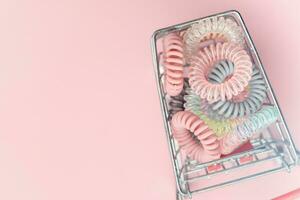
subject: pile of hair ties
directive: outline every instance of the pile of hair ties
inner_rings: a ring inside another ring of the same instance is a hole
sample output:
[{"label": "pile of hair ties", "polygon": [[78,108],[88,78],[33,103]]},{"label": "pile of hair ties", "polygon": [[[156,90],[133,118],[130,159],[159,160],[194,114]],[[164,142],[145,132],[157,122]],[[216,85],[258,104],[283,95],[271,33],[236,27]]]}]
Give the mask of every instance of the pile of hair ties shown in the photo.
[{"label": "pile of hair ties", "polygon": [[260,71],[253,63],[245,44],[244,36],[242,28],[231,18],[217,17],[213,17],[207,19],[201,20],[183,32],[170,33],[163,38],[163,47],[162,64],[164,68],[164,88],[168,97],[168,106],[172,133],[181,148],[190,158],[202,163],[217,159],[222,155],[229,154],[253,137],[255,133],[257,133],[277,120],[279,113],[276,107],[264,104],[267,96],[267,88],[263,77]]}]

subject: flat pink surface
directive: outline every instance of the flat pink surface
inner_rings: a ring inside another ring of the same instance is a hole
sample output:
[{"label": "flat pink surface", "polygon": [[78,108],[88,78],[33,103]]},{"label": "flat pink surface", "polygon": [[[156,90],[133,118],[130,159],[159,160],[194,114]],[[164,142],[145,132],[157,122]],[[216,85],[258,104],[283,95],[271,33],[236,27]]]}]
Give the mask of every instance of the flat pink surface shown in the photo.
[{"label": "flat pink surface", "polygon": [[[197,0],[191,1],[147,1],[135,0],[131,1],[63,0],[10,0],[0,2],[0,189],[0,200],[7,200],[115,200],[126,199],[149,200],[175,200],[174,180],[161,115],[151,59],[150,38],[153,31],[159,28],[230,9],[238,9],[243,16],[257,47],[296,143],[300,146],[299,100],[300,96],[299,76],[300,72],[300,5],[297,0],[275,1],[268,0],[226,1]],[[198,195],[202,199],[221,199],[236,200],[245,199],[266,200],[300,187],[300,166],[290,174],[282,172]]]}]

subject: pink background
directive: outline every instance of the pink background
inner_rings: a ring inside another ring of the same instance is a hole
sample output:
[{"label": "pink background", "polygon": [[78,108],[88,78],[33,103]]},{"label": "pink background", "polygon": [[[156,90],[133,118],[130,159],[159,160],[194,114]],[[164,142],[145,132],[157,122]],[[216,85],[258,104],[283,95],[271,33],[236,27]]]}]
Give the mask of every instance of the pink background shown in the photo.
[{"label": "pink background", "polygon": [[[159,28],[230,9],[236,9],[241,12],[253,38],[272,83],[289,126],[300,148],[299,98],[300,48],[300,13],[298,0],[274,1],[269,0],[227,1],[198,0],[192,1],[148,1],[46,0],[10,0],[0,2],[0,181],[0,200],[80,200],[84,199],[91,200],[105,199],[174,200],[175,191],[174,180],[161,115],[151,59],[150,44],[150,37],[153,31]],[[300,187],[300,170],[298,166],[291,174],[281,173],[267,176],[199,195],[203,199],[227,199],[231,200],[248,199],[265,200]]]}]

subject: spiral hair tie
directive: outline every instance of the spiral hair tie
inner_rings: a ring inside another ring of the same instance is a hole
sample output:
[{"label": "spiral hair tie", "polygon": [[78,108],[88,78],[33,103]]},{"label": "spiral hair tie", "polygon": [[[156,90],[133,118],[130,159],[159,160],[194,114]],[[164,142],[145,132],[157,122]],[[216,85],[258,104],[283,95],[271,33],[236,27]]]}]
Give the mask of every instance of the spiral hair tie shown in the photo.
[{"label": "spiral hair tie", "polygon": [[189,111],[193,112],[194,114],[198,112],[205,113],[206,115],[210,115],[211,113],[207,112],[209,111],[209,106],[210,106],[206,100],[202,99],[197,95],[189,88],[185,90],[186,94],[184,97],[185,102],[184,104],[184,108]]},{"label": "spiral hair tie", "polygon": [[187,95],[184,96],[185,104],[184,103],[185,110],[189,111],[200,117],[216,135],[219,138],[223,137],[227,134],[233,131],[237,125],[241,123],[244,119],[244,118],[227,119],[223,119],[223,117],[218,115],[215,111],[211,109],[211,107],[206,100],[202,99],[192,91],[189,89],[186,90]]},{"label": "spiral hair tie", "polygon": [[171,118],[175,113],[177,113],[179,111],[183,111],[184,109],[184,104],[185,102],[184,97],[187,93],[186,94],[186,90],[189,86],[188,85],[188,80],[186,79],[184,79],[184,84],[183,89],[179,95],[175,96],[170,96],[170,99],[168,103],[168,107],[170,115]]},{"label": "spiral hair tie", "polygon": [[[221,100],[223,101],[232,99],[232,97],[237,95],[244,90],[251,78],[252,72],[252,63],[248,54],[241,46],[231,43],[218,43],[215,45],[211,45],[199,51],[197,56],[193,57],[189,73],[189,82],[191,87],[195,92],[199,96],[206,99],[210,102]],[[234,71],[230,77],[222,83],[218,84],[211,83],[208,79],[207,76],[209,72],[215,63],[222,61],[223,60],[227,60],[233,63],[234,67]]]},{"label": "spiral hair tie", "polygon": [[232,132],[226,135],[219,141],[221,154],[224,155],[230,154],[231,153],[236,149],[242,145],[245,141],[240,140],[236,134]]},{"label": "spiral hair tie", "polygon": [[185,52],[186,56],[189,61],[192,57],[198,50],[200,46],[198,45],[207,42],[231,42],[241,44],[243,43],[243,32],[240,26],[236,22],[229,18],[225,19],[224,17],[212,17],[210,18],[201,20],[197,23],[193,24],[186,32],[184,35]]},{"label": "spiral hair tie", "polygon": [[244,141],[248,139],[253,136],[254,133],[268,126],[273,123],[278,119],[279,113],[278,109],[276,107],[272,106],[267,106],[263,108],[263,109],[249,117],[248,119],[241,124],[236,127],[236,133],[239,138]]},{"label": "spiral hair tie", "polygon": [[[216,111],[220,115],[224,116],[226,118],[230,118],[241,117],[257,111],[261,106],[266,96],[266,91],[267,89],[264,81],[262,76],[257,68],[254,68],[250,82],[246,89],[245,93],[240,94],[236,97],[233,97],[232,100],[224,101],[220,100],[212,104],[212,109]],[[212,82],[216,84],[220,84],[229,76],[234,72],[234,66],[232,62],[228,61],[222,61],[213,68],[207,78]]]},{"label": "spiral hair tie", "polygon": [[163,58],[165,70],[165,89],[167,93],[171,96],[174,96],[179,95],[183,88],[183,67],[184,63],[183,48],[183,43],[181,37],[176,33],[171,33],[164,37],[163,42]]},{"label": "spiral hair tie", "polygon": [[223,138],[220,141],[220,146],[222,154],[228,154],[252,137],[255,132],[257,132],[273,123],[278,119],[279,113],[278,109],[276,107],[272,106],[267,106],[265,107],[264,107],[258,112],[252,115],[246,120],[242,123],[238,125],[232,133],[227,135]]},{"label": "spiral hair tie", "polygon": [[172,117],[171,126],[174,137],[178,143],[186,153],[191,158],[200,162],[207,162],[219,158],[220,156],[219,144],[217,138],[214,134],[212,130],[210,130],[206,124],[198,117],[192,113],[187,111],[179,111]]}]

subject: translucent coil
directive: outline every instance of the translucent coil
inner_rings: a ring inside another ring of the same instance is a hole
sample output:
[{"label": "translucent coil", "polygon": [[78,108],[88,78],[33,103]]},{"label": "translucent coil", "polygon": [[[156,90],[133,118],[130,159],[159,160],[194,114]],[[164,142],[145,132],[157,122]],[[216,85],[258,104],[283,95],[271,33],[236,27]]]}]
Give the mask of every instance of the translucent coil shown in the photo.
[{"label": "translucent coil", "polygon": [[172,118],[171,125],[172,132],[176,140],[181,147],[189,157],[200,162],[207,162],[219,158],[220,154],[219,143],[217,138],[211,129],[210,130],[204,121],[194,114],[190,112],[186,111],[180,111],[175,114]]},{"label": "translucent coil", "polygon": [[239,138],[244,141],[252,137],[254,133],[268,126],[273,123],[278,119],[279,113],[278,109],[276,107],[272,106],[267,106],[262,109],[256,113],[252,115],[246,120],[242,123],[236,127],[236,133]]},{"label": "translucent coil", "polygon": [[184,103],[185,110],[189,111],[195,114],[201,118],[216,135],[219,138],[223,137],[227,134],[233,131],[239,123],[240,124],[244,119],[245,118],[225,119],[219,115],[213,110],[212,111],[211,106],[206,100],[202,99],[197,95],[190,89],[187,89],[186,92],[187,94],[184,96],[185,104]]},{"label": "translucent coil", "polygon": [[179,95],[183,88],[183,68],[184,64],[183,45],[182,38],[176,33],[171,33],[169,34],[163,38],[163,64],[165,68],[165,84],[164,84],[166,92],[171,96],[175,96]]},{"label": "translucent coil", "polygon": [[220,149],[222,154],[229,154],[252,137],[253,135],[261,130],[266,127],[267,127],[273,123],[278,119],[279,113],[278,109],[276,107],[270,106],[266,106],[256,113],[251,115],[249,118],[237,126],[233,132],[227,135],[220,140]]},{"label": "translucent coil", "polygon": [[217,42],[231,42],[241,44],[243,43],[243,33],[242,29],[236,22],[229,18],[225,19],[224,17],[212,17],[210,18],[201,20],[197,23],[193,24],[186,32],[184,35],[185,53],[187,59],[189,62],[193,55],[197,52],[199,48],[207,46],[205,44],[209,44]]},{"label": "translucent coil", "polygon": [[[202,98],[210,102],[221,100],[223,101],[232,99],[232,97],[237,95],[244,90],[244,89],[248,84],[251,78],[252,72],[252,63],[250,57],[246,51],[242,47],[232,43],[226,43],[222,44],[218,43],[215,45],[211,45],[198,52],[197,56],[193,57],[193,58],[189,72],[189,82],[191,87],[195,92],[198,95]],[[207,76],[213,67],[215,63],[222,61],[223,60],[227,60],[231,61],[234,65],[234,71],[230,77],[220,84],[216,84],[212,83],[208,80]]]},{"label": "translucent coil", "polygon": [[187,89],[186,90],[186,95],[184,96],[185,104],[184,102],[184,107],[185,109],[194,113],[201,112],[206,113],[209,108],[209,104],[203,100],[197,95],[189,88]]},{"label": "translucent coil", "polygon": [[[267,88],[264,81],[262,76],[257,68],[254,68],[251,79],[248,85],[243,92],[234,97],[230,100],[222,101],[220,100],[212,104],[212,109],[216,111],[220,115],[224,116],[224,118],[233,118],[245,116],[255,112],[260,109],[263,102],[266,97]],[[215,84],[219,84],[226,80],[228,77],[234,73],[234,64],[229,61],[221,61],[220,63],[216,64],[209,74],[208,78],[211,82]]]},{"label": "translucent coil", "polygon": [[232,132],[226,135],[219,141],[221,154],[226,155],[231,153],[240,146],[244,143],[246,142],[241,140],[240,140],[236,134]]}]

